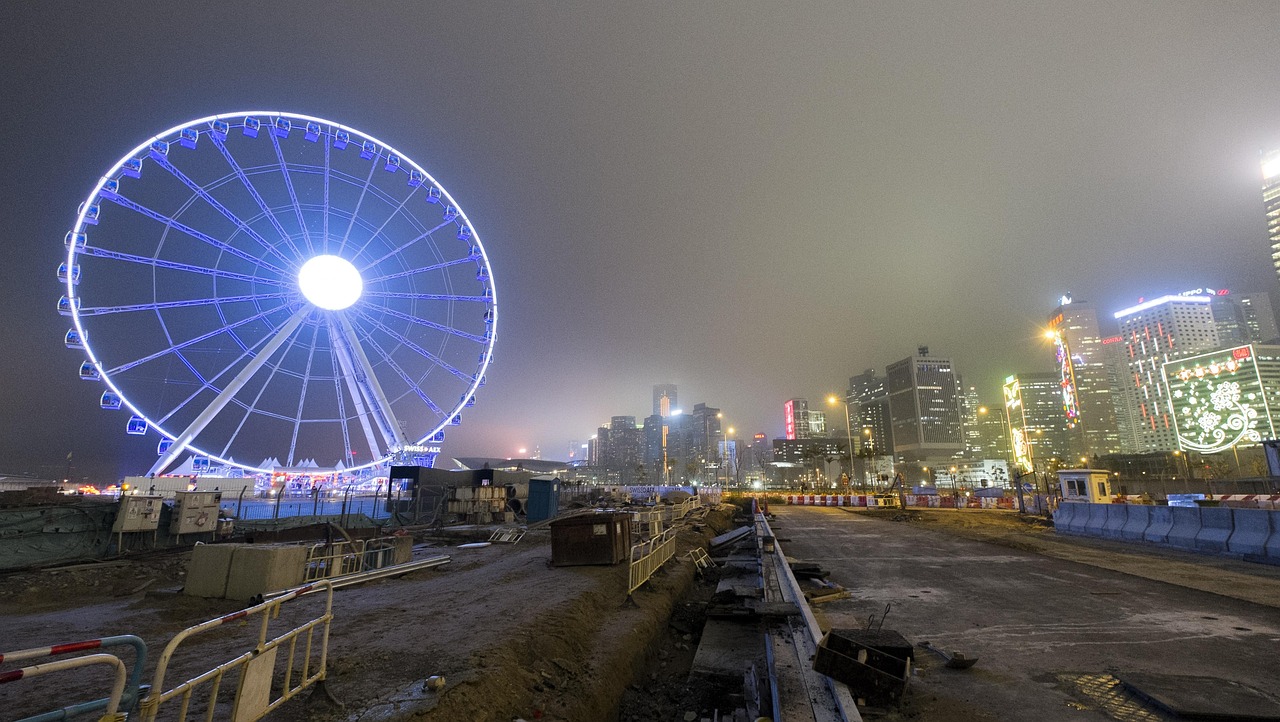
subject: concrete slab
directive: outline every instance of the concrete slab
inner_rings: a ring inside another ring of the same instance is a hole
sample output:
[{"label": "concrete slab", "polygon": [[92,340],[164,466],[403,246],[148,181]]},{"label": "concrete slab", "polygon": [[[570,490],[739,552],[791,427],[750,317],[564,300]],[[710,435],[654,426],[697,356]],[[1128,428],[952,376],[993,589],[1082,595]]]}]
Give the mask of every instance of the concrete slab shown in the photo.
[{"label": "concrete slab", "polygon": [[1172,675],[1136,672],[1116,673],[1116,677],[1130,690],[1179,717],[1196,719],[1239,720],[1280,720],[1280,702],[1245,684],[1217,677]]}]

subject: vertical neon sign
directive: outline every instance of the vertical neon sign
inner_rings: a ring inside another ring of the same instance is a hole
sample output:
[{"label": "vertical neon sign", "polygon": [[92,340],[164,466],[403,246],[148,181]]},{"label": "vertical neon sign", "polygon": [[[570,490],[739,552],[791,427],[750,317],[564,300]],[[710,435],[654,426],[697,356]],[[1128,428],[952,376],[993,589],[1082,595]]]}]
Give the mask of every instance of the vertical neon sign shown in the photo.
[{"label": "vertical neon sign", "polygon": [[1003,394],[1007,420],[1010,432],[1010,442],[1015,464],[1025,473],[1029,473],[1033,471],[1032,451],[1026,433],[1026,423],[1024,410],[1020,392],[1020,384],[1016,376],[1008,376],[1003,386]]},{"label": "vertical neon sign", "polygon": [[784,405],[784,420],[785,438],[789,440],[797,439],[794,412],[794,400],[787,400]]}]

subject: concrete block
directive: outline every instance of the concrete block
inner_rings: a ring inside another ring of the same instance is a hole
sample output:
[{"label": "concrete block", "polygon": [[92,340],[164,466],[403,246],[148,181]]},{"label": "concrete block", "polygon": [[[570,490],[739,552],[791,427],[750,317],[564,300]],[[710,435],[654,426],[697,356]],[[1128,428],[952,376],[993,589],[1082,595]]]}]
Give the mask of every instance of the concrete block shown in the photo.
[{"label": "concrete block", "polygon": [[1273,535],[1273,520],[1280,519],[1280,514],[1265,509],[1233,509],[1232,514],[1232,533],[1227,542],[1227,551],[1232,554],[1265,556],[1268,539]]},{"label": "concrete block", "polygon": [[393,564],[399,564],[407,563],[412,560],[412,555],[413,537],[408,535],[395,537],[394,542],[394,549]]},{"label": "concrete block", "polygon": [[1056,532],[1064,534],[1077,534],[1078,532],[1073,529],[1073,523],[1076,516],[1080,510],[1081,505],[1073,502],[1062,502],[1054,513],[1054,527]]},{"label": "concrete block", "polygon": [[1195,548],[1200,551],[1219,553],[1225,553],[1227,549],[1227,543],[1233,531],[1233,521],[1232,514],[1234,510],[1229,507],[1204,507],[1200,509],[1201,528],[1196,537]]},{"label": "concrete block", "polygon": [[1089,511],[1088,518],[1084,528],[1084,534],[1094,537],[1102,537],[1107,517],[1108,504],[1100,504],[1088,503]]},{"label": "concrete block", "polygon": [[1196,549],[1196,540],[1201,528],[1201,519],[1200,515],[1203,509],[1198,507],[1169,507],[1172,514],[1172,524],[1167,536],[1167,544],[1188,549]]},{"label": "concrete block", "polygon": [[257,595],[298,586],[303,582],[308,547],[297,545],[245,545],[236,550],[232,563],[225,594],[227,599],[247,600]]},{"label": "concrete block", "polygon": [[1157,543],[1164,543],[1168,541],[1168,536],[1173,524],[1172,507],[1162,506],[1150,507],[1150,519],[1142,538],[1147,541]]},{"label": "concrete block", "polygon": [[183,592],[187,595],[208,598],[224,598],[234,553],[237,549],[247,545],[239,544],[204,544],[194,546],[191,559],[188,565],[186,579]]},{"label": "concrete block", "polygon": [[1120,531],[1120,538],[1128,540],[1143,540],[1147,529],[1151,521],[1151,512],[1155,507],[1144,505],[1128,505],[1128,515],[1124,526]]},{"label": "concrete block", "polygon": [[1106,504],[1105,517],[1102,535],[1107,538],[1120,538],[1124,527],[1128,520],[1129,506],[1125,504]]}]

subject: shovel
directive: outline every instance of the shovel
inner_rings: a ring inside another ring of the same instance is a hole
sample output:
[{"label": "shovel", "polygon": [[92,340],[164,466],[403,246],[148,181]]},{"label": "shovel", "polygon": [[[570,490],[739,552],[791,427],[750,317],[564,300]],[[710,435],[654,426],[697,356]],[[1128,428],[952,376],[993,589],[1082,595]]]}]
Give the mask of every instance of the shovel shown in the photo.
[{"label": "shovel", "polygon": [[978,661],[977,657],[969,658],[958,652],[948,653],[932,645],[927,641],[922,641],[918,645],[942,658],[945,662],[945,666],[950,669],[961,670],[967,669],[971,667]]}]

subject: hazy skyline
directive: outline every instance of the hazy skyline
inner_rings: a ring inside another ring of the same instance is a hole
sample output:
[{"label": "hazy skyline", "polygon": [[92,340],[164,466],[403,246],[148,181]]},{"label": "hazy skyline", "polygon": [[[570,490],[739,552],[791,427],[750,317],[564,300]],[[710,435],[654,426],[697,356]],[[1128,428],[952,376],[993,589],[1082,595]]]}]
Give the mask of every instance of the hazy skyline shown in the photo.
[{"label": "hazy skyline", "polygon": [[55,272],[77,205],[110,163],[148,136],[196,116],[271,107],[330,118],[385,139],[425,166],[464,206],[490,253],[501,311],[494,362],[477,404],[447,436],[446,456],[513,456],[521,447],[562,458],[568,439],[584,440],[613,415],[646,415],[653,383],[677,383],[681,406],[717,405],[739,433],[781,434],[783,400],[843,391],[848,376],[895,361],[926,344],[989,397],[1005,373],[1050,367],[1053,357],[1038,333],[1058,297],[1068,291],[1113,312],[1145,297],[1206,285],[1246,292],[1274,290],[1262,217],[1260,155],[1280,145],[1280,100],[1272,50],[1280,6],[1272,2],[1009,3],[624,3],[220,3],[21,4],[4,27],[3,207],[9,261],[4,267],[4,424],[0,471],[35,470],[73,453],[109,476],[146,470],[157,440],[124,435],[126,416],[98,409],[98,389],[75,378],[81,355],[63,348]]}]

